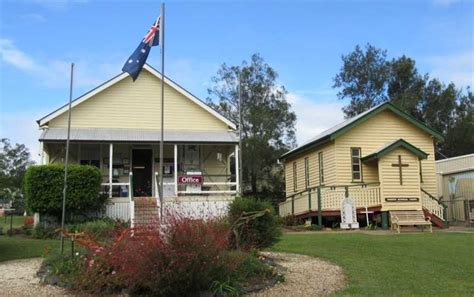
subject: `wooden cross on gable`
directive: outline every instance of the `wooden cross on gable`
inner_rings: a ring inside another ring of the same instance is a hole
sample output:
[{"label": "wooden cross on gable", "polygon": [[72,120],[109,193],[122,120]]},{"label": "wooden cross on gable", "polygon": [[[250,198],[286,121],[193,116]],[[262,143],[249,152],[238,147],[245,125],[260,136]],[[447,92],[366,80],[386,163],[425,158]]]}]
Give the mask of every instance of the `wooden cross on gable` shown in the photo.
[{"label": "wooden cross on gable", "polygon": [[409,164],[403,164],[402,161],[401,155],[398,155],[398,163],[394,164],[392,164],[392,167],[399,167],[399,171],[400,185],[404,185],[403,184],[402,167],[409,167]]}]

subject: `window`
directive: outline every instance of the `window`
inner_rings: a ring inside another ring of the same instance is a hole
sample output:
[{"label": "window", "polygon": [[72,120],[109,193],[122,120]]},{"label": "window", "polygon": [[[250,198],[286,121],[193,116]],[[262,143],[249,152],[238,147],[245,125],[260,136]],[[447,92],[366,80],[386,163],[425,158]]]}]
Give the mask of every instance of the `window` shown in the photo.
[{"label": "window", "polygon": [[361,159],[360,161],[361,155],[361,149],[359,148],[351,148],[351,155],[352,175],[352,180],[355,181],[361,181],[362,179],[362,174]]},{"label": "window", "polygon": [[323,184],[324,184],[324,167],[323,156],[323,152],[319,152],[318,154],[319,168],[319,181],[320,185]]},{"label": "window", "polygon": [[100,169],[100,148],[99,146],[89,145],[83,145],[79,154],[80,158],[79,163],[82,165],[90,165],[95,166]]},{"label": "window", "polygon": [[305,169],[305,185],[306,189],[308,189],[310,185],[309,174],[309,161],[308,157],[305,157],[304,161]]},{"label": "window", "polygon": [[297,190],[297,166],[296,162],[293,162],[293,182],[294,192],[298,191]]}]

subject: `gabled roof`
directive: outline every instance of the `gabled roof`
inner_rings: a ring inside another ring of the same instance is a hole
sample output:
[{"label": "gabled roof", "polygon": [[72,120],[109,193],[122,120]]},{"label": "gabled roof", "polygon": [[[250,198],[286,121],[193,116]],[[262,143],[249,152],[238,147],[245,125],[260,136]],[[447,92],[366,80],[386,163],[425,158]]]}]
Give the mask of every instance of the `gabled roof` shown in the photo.
[{"label": "gabled roof", "polygon": [[402,139],[398,139],[398,140],[388,143],[378,149],[370,154],[361,158],[362,161],[365,162],[371,161],[380,158],[394,150],[401,147],[406,149],[416,155],[421,159],[426,159],[428,155],[428,154],[404,140]]},{"label": "gabled roof", "polygon": [[[224,116],[214,109],[166,76],[164,76],[164,82],[184,96],[210,113],[233,129],[236,130],[236,124]],[[123,72],[88,92],[75,99],[72,103],[72,108],[91,98],[95,95],[112,86],[130,76],[128,73]],[[68,104],[66,104],[38,120],[37,121],[40,127],[68,110]],[[145,64],[143,69],[147,71],[156,77],[161,80],[161,73],[148,64]]]},{"label": "gabled roof", "polygon": [[443,136],[438,132],[428,126],[407,113],[403,111],[390,102],[384,102],[366,111],[335,126],[325,131],[294,149],[282,155],[279,159],[285,159],[292,155],[325,143],[335,139],[348,131],[378,114],[384,111],[388,110],[401,117],[440,141],[443,141]]}]

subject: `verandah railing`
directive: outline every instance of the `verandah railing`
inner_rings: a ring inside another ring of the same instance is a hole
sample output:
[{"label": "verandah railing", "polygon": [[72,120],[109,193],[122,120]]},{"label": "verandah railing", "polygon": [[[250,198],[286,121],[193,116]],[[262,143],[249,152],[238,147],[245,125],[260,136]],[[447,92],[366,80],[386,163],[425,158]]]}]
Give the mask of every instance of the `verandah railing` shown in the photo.
[{"label": "verandah railing", "polygon": [[318,213],[318,224],[322,226],[322,211],[333,210],[340,210],[342,200],[346,197],[350,197],[355,200],[356,207],[372,207],[381,205],[381,199],[379,183],[367,183],[367,184],[332,186],[318,186],[307,189],[289,196],[286,201],[279,203],[279,210],[280,216],[295,215],[317,211]]},{"label": "verandah railing", "polygon": [[200,185],[198,190],[189,190],[187,185],[182,185],[178,184],[177,191],[178,196],[187,195],[203,195],[207,196],[212,195],[234,195],[238,192],[236,191],[237,183],[235,180],[236,176],[231,174],[202,174],[203,179],[203,183]]}]

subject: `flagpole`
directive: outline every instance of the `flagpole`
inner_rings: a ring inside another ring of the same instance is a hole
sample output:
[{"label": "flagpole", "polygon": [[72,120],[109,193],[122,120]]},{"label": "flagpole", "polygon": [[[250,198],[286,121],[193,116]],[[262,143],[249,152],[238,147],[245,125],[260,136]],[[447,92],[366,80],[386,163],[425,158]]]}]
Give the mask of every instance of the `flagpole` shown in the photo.
[{"label": "flagpole", "polygon": [[165,52],[164,37],[165,27],[164,29],[165,17],[165,5],[163,2],[161,5],[161,16],[160,32],[161,56],[161,130],[160,147],[159,151],[160,155],[159,166],[159,187],[160,209],[160,221],[164,220],[163,219],[163,210],[164,206],[163,201],[164,203],[163,194],[163,162],[164,140],[164,70],[164,56]]},{"label": "flagpole", "polygon": [[238,180],[240,184],[238,187],[239,191],[238,193],[241,197],[243,192],[242,189],[243,182],[242,165],[242,68],[239,73],[239,94],[238,92],[239,100],[239,111],[238,109],[239,115],[239,153],[237,162],[239,163],[239,172],[236,172],[239,176]]},{"label": "flagpole", "polygon": [[[66,201],[67,191],[68,166],[69,154],[70,139],[71,117],[71,111],[73,91],[73,81],[74,67],[74,63],[71,63],[70,80],[69,104],[68,107],[68,125],[67,130],[66,151],[64,167],[64,181],[63,192],[62,209],[61,226],[61,230],[64,230],[65,220]],[[62,254],[64,250],[64,234],[65,233],[61,232],[61,243],[60,248]]]}]

